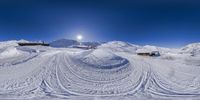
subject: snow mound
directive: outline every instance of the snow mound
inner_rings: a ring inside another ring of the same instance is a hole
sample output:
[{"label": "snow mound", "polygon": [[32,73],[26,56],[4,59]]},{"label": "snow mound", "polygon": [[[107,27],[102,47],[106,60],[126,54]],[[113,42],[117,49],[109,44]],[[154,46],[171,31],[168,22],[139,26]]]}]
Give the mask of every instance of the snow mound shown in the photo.
[{"label": "snow mound", "polygon": [[122,66],[128,63],[128,60],[125,59],[110,52],[102,49],[99,49],[95,50],[91,53],[85,56],[82,60],[83,62],[88,64],[92,66],[94,66],[98,68],[105,69],[110,69]]},{"label": "snow mound", "polygon": [[18,46],[18,43],[21,42],[28,42],[30,41],[22,40],[9,40],[11,41],[6,41],[0,42],[0,51],[1,51],[6,48],[10,47],[14,47]]},{"label": "snow mound", "polygon": [[[57,63],[58,64],[60,64],[52,67],[58,67],[57,70],[58,75],[57,76],[60,82],[58,85],[54,84],[58,87],[60,83],[64,88],[66,90],[72,93],[74,93],[82,95],[102,95],[106,96],[120,94],[126,93],[130,88],[134,91],[135,90],[131,88],[133,88],[138,86],[138,82],[140,79],[141,72],[140,70],[134,71],[136,73],[132,74],[133,64],[132,66],[128,59],[127,58],[114,54],[108,50],[104,49],[99,49],[99,48],[95,50],[89,50],[85,51],[75,54],[69,54],[71,55],[61,53],[63,54],[58,55],[59,59]],[[48,84],[51,84],[51,81],[48,81]],[[129,76],[134,76],[130,79]]]},{"label": "snow mound", "polygon": [[17,42],[19,42],[14,40],[12,41],[8,41],[0,42],[0,50],[5,48],[8,47],[14,46],[18,46]]},{"label": "snow mound", "polygon": [[8,58],[15,57],[21,55],[21,52],[14,47],[10,47],[4,50],[4,51],[0,53],[0,58]]}]

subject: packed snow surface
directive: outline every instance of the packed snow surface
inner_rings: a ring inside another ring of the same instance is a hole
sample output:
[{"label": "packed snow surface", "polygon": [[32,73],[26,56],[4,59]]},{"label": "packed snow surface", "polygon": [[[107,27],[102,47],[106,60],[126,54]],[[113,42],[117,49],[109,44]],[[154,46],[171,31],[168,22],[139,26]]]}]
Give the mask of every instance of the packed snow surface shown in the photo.
[{"label": "packed snow surface", "polygon": [[[152,46],[140,46],[118,41],[109,42],[101,45],[96,49],[86,50],[71,48],[58,48],[39,46],[27,46],[21,47],[17,45],[17,41],[8,41],[6,42],[0,42],[0,99],[5,100],[16,99],[25,100],[29,99],[34,100],[56,100],[63,99],[96,100],[115,99],[120,100],[122,99],[131,100],[135,99],[140,100],[167,100],[172,99],[189,100],[193,99],[197,100],[200,99],[200,58],[199,54],[200,48],[196,46],[200,44],[194,44],[178,49],[171,49]],[[161,52],[161,57],[156,57],[140,56],[136,54],[136,51],[141,49],[150,50],[156,50]]]}]

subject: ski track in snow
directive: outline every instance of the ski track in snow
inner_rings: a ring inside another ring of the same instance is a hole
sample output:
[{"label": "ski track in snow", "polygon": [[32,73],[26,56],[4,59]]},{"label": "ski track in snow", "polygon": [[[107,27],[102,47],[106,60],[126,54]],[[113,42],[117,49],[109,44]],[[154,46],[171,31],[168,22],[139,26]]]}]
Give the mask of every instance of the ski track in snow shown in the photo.
[{"label": "ski track in snow", "polygon": [[[0,58],[0,99],[38,99],[102,99],[143,99],[163,99],[161,100],[170,99],[196,99],[200,98],[200,68],[198,65],[199,58],[194,58],[195,64],[185,63],[185,60],[170,60],[159,57],[142,57],[129,52],[121,52],[114,51],[108,48],[98,48],[95,50],[86,50],[65,48],[46,48],[42,47],[34,48],[31,47],[21,48],[16,47],[21,55],[14,55],[10,58]],[[5,48],[1,48],[0,53],[7,49]]]}]

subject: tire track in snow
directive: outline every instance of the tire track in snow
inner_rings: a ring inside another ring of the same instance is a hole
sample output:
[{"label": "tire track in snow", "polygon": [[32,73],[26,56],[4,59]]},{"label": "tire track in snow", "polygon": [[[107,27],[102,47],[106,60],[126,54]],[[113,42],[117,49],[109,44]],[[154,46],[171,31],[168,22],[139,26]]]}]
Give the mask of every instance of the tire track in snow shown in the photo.
[{"label": "tire track in snow", "polygon": [[[98,80],[100,81],[95,81],[90,78],[84,77],[80,74],[79,76],[77,73],[83,73],[81,72],[71,71],[73,70],[69,68],[73,67],[69,65],[73,64],[71,65],[76,65],[76,63],[72,61],[69,61],[69,59],[72,59],[69,55],[65,54],[63,54],[59,56],[59,62],[63,62],[65,63],[61,64],[63,63],[60,63],[60,66],[58,66],[58,70],[57,74],[61,85],[67,90],[72,91],[76,94],[83,95],[109,95],[121,95],[130,93],[132,94],[136,92],[146,79],[144,76],[147,74],[145,73],[143,73],[142,70],[138,71],[137,69],[134,69],[134,66],[130,64],[127,68],[133,67],[127,71],[130,71],[130,73],[123,78],[121,79],[116,79],[104,81]],[[104,73],[96,73],[100,75],[104,75]],[[107,73],[105,77],[110,77]],[[83,66],[78,65],[80,66],[75,66],[77,67],[81,67]],[[88,68],[92,68],[90,67],[88,66]],[[85,69],[86,67],[86,66],[84,67]]]}]

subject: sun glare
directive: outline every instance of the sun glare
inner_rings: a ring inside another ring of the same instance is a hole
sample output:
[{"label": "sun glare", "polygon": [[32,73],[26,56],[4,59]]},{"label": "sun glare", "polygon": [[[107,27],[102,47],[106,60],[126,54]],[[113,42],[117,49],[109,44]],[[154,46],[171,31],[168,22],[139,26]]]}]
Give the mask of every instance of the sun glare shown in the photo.
[{"label": "sun glare", "polygon": [[79,41],[83,39],[82,35],[77,35],[76,39],[77,37],[77,41],[78,39]]}]

